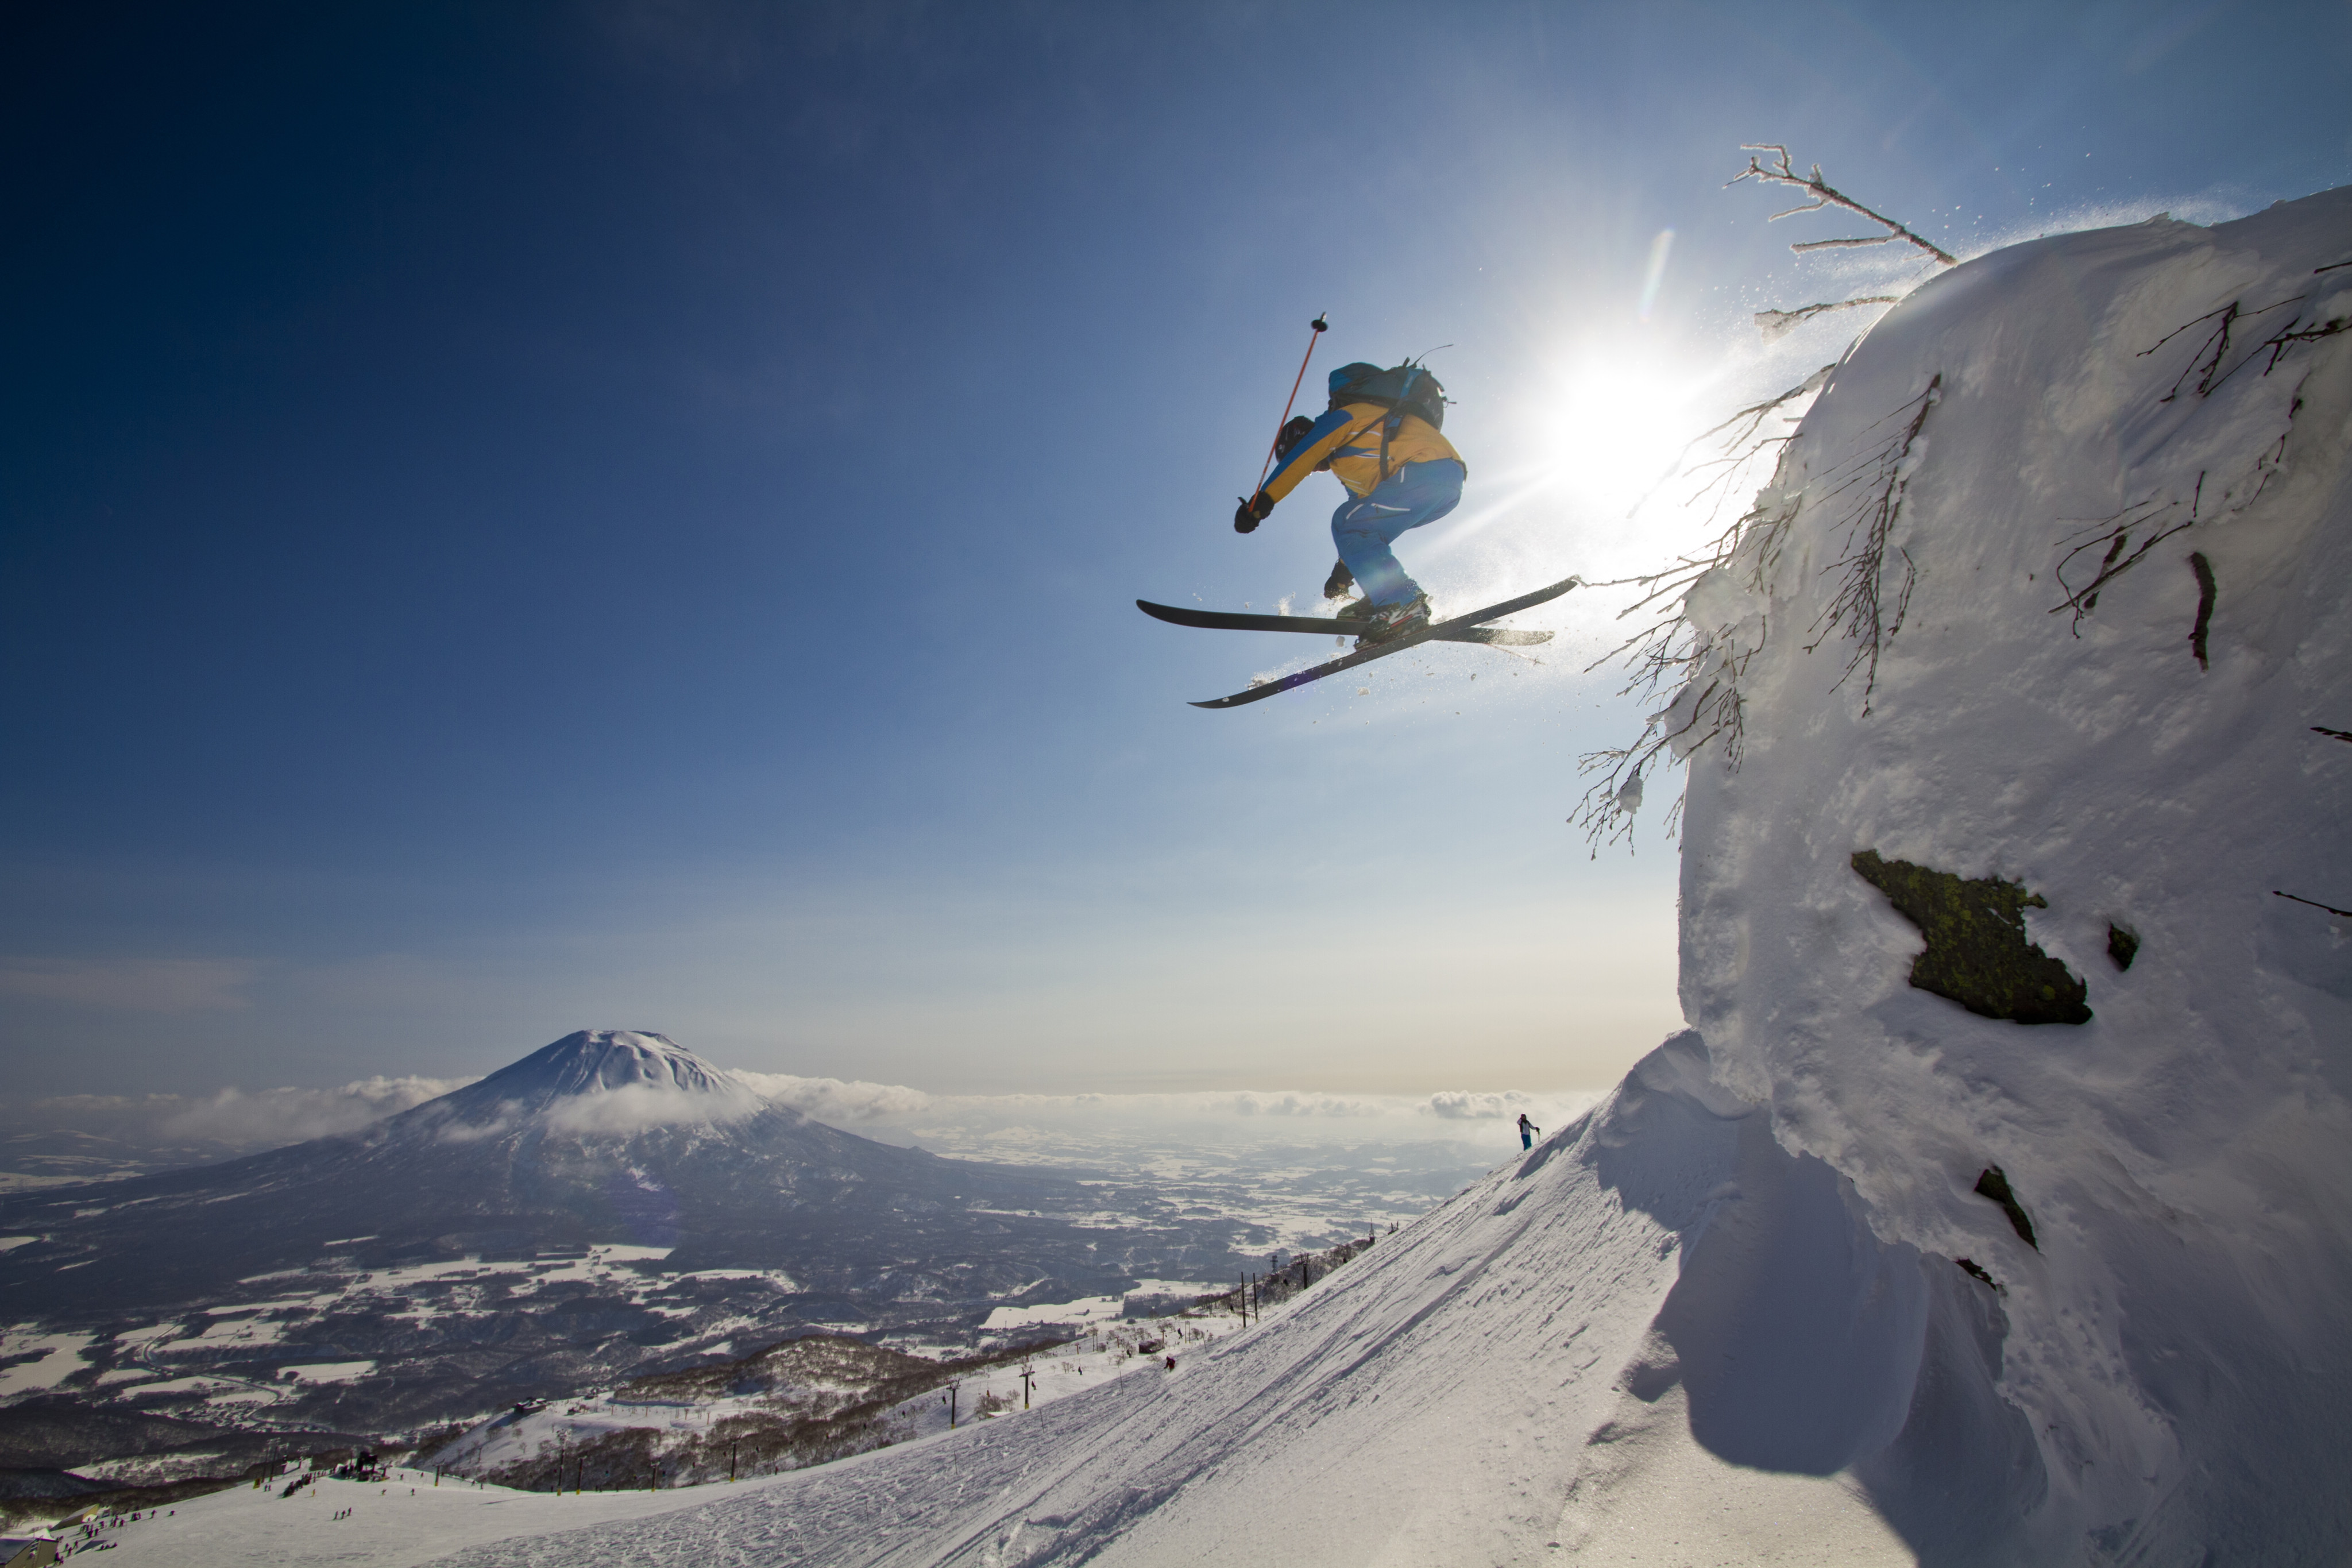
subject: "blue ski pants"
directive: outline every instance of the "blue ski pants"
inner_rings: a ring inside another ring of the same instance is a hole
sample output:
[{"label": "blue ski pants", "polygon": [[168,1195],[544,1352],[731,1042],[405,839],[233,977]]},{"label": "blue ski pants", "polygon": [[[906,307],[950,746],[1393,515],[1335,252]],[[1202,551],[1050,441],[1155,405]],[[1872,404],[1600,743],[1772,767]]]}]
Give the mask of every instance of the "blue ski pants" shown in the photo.
[{"label": "blue ski pants", "polygon": [[1364,497],[1351,498],[1334,513],[1331,528],[1338,553],[1370,602],[1383,605],[1406,602],[1421,591],[1395,558],[1391,547],[1400,534],[1444,517],[1457,506],[1466,470],[1459,461],[1438,459],[1405,464]]}]

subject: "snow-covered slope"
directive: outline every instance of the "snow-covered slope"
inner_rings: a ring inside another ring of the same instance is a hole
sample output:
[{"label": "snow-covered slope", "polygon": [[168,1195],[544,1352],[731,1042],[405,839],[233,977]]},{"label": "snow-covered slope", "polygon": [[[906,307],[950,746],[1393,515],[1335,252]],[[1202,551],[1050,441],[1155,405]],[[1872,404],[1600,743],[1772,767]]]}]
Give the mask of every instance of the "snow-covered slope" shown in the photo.
[{"label": "snow-covered slope", "polygon": [[[1675,1287],[1683,1244],[1737,1197],[1811,1235],[1801,1320],[1780,1325],[1801,1346],[1888,1335],[1873,1285],[1885,1268],[1824,1169],[1780,1152],[1761,1113],[1707,1082],[1704,1049],[1687,1035],[1655,1051],[1602,1108],[1337,1272],[1268,1321],[1164,1372],[1139,1373],[1028,1414],[775,1480],[756,1492],[617,1528],[509,1542],[458,1557],[465,1563],[1197,1563],[1265,1549],[1293,1563],[1411,1565],[1541,1561],[1583,1542],[1604,1553],[1643,1533],[1643,1512],[1703,1475],[1725,1482],[1682,1533],[1686,1544],[1748,1561],[1900,1563],[1908,1557],[1867,1507],[1838,1482],[1730,1470],[1689,1444],[1673,1354],[1653,1322]],[[1638,1470],[1625,1508],[1579,1482]],[[1712,1306],[1730,1311],[1747,1275],[1736,1267],[1713,1276]],[[1815,1422],[1820,1441],[1852,1440]]]},{"label": "snow-covered slope", "polygon": [[[1700,596],[1748,704],[1743,765],[1712,746],[1696,755],[1688,791],[1682,900],[1682,1000],[1729,1087],[1771,1107],[1779,1139],[1851,1178],[1880,1237],[1980,1266],[2000,1288],[1976,1287],[2000,1321],[1997,1399],[1964,1470],[2020,1561],[2325,1563],[2352,1558],[2352,1503],[2339,1479],[2352,1444],[2352,191],[2334,191],[2209,229],[2167,220],[2015,246],[1922,288],[1870,334],[1805,420],[1757,534]],[[2084,986],[2087,1022],[2020,1025],[1906,984],[1923,935],[1852,863],[1860,851],[1970,879],[2022,882],[2028,937]],[[1907,590],[1908,609],[1877,667],[1836,680],[1859,644],[1822,630],[1887,487],[1897,503],[1876,588],[1888,616]],[[1978,1186],[1990,1167],[2000,1169],[2038,1247]],[[1728,1439],[1717,1451],[1758,1463],[1758,1450]]]}]

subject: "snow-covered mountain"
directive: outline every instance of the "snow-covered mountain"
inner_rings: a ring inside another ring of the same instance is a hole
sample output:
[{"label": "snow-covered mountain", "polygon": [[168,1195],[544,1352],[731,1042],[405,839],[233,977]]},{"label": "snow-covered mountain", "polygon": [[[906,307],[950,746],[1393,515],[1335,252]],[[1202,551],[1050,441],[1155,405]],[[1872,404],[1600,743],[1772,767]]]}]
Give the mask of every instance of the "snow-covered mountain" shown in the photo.
[{"label": "snow-covered mountain", "polygon": [[24,1317],[103,1313],[214,1298],[242,1279],[307,1268],[330,1256],[362,1268],[614,1243],[668,1249],[672,1269],[786,1269],[802,1291],[973,1302],[1051,1278],[1072,1296],[1110,1288],[1118,1268],[1060,1213],[1084,1211],[1096,1200],[1075,1183],[874,1142],[809,1120],[657,1034],[600,1029],[575,1033],[477,1082],[362,1130],[227,1163],[79,1188],[54,1188],[0,1199],[0,1226],[39,1238],[0,1259],[0,1311]]},{"label": "snow-covered mountain", "polygon": [[1189,1564],[1252,1551],[1309,1565],[1603,1563],[2326,1564],[2352,1560],[2352,189],[2207,229],[2168,220],[2020,245],[1952,269],[1891,312],[1834,373],[1730,558],[1691,590],[1695,680],[1665,717],[1691,748],[1680,921],[1686,1032],[1645,1058],[1603,1105],[1254,1328],[1162,1373],[632,1523],[483,1545],[462,1563]]},{"label": "snow-covered mountain", "polygon": [[736,1075],[716,1068],[659,1033],[615,1030],[577,1032],[476,1082],[392,1120],[402,1124],[387,1134],[449,1142],[500,1138],[537,1122],[543,1133],[628,1135],[657,1127],[720,1128],[747,1121],[768,1108],[768,1100]]}]

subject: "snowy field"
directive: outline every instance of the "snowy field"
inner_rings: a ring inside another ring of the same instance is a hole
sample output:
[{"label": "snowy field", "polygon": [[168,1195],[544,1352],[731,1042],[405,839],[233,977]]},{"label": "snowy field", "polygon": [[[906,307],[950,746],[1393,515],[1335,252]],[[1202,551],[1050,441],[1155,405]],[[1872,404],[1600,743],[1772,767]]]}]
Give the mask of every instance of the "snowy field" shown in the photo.
[{"label": "snowy field", "polygon": [[[869,1321],[795,1316],[791,1298],[800,1285],[784,1269],[669,1269],[667,1247],[606,1244],[567,1257],[467,1257],[369,1268],[329,1257],[304,1271],[253,1276],[208,1307],[164,1319],[117,1321],[98,1331],[14,1324],[0,1357],[0,1400],[55,1391],[168,1415],[247,1427],[310,1424],[368,1429],[367,1413],[413,1355],[510,1338],[512,1325],[583,1300],[607,1318],[667,1324],[672,1363],[740,1356],[806,1328],[873,1335]],[[1108,1233],[1181,1229],[1235,1237],[1247,1251],[1234,1264],[1267,1271],[1293,1257],[1408,1220],[1479,1176],[1517,1142],[1503,1110],[1528,1107],[1551,1119],[1579,1102],[1500,1095],[1452,1097],[1435,1112],[1429,1099],[1313,1096],[972,1097],[950,1102],[880,1086],[794,1079],[773,1086],[869,1133],[959,1157],[1078,1173],[1101,1205],[1070,1217]],[[1018,1298],[966,1331],[882,1332],[879,1342],[936,1359],[971,1352],[1010,1331],[1078,1328],[1139,1310],[1166,1310],[1233,1280],[1147,1275],[1121,1297],[1072,1304]],[[517,1394],[495,1393],[468,1404],[461,1379],[422,1418],[459,1421],[488,1414]]]},{"label": "snowy field", "polygon": [[[895,1443],[1010,1416],[1140,1372],[1163,1370],[1166,1357],[1177,1357],[1179,1365],[1241,1329],[1231,1310],[1122,1321],[1115,1297],[1011,1313],[1034,1320],[1016,1327],[1051,1327],[1066,1332],[1082,1323],[1069,1342],[1045,1345],[1033,1354],[973,1369],[957,1377],[953,1392],[927,1392],[890,1408],[879,1420]],[[773,1413],[780,1401],[766,1394],[665,1396],[626,1388],[592,1391],[527,1414],[500,1415],[428,1457],[435,1467],[471,1477],[495,1476],[520,1463],[581,1449],[617,1435],[649,1433],[656,1451],[727,1429],[729,1422]],[[805,1384],[792,1393],[803,1400],[834,1391]],[[761,1468],[746,1462],[738,1479],[749,1479]]]},{"label": "snowy field", "polygon": [[[588,1248],[579,1258],[547,1262],[486,1263],[474,1258],[339,1276],[305,1274],[304,1279],[324,1279],[327,1288],[287,1295],[285,1277],[258,1277],[246,1282],[254,1299],[214,1305],[185,1316],[127,1326],[110,1334],[42,1332],[33,1324],[8,1329],[0,1357],[42,1354],[0,1370],[0,1396],[51,1391],[102,1358],[114,1363],[82,1386],[120,1402],[185,1415],[233,1415],[297,1400],[308,1386],[351,1383],[381,1371],[375,1359],[280,1363],[268,1380],[196,1369],[216,1360],[264,1354],[299,1323],[338,1312],[379,1314],[425,1328],[437,1319],[507,1309],[565,1284],[593,1283],[650,1300],[692,1279],[648,1268],[667,1256],[669,1248],[614,1245]],[[683,1313],[655,1300],[649,1310]]]}]

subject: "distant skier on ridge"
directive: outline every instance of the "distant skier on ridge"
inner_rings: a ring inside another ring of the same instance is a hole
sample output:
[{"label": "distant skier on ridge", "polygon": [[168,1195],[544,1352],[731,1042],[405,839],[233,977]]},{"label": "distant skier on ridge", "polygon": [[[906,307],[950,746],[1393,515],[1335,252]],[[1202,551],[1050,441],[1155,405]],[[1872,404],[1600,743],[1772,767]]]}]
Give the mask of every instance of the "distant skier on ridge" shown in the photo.
[{"label": "distant skier on ridge", "polygon": [[1517,1129],[1522,1139],[1523,1151],[1531,1149],[1534,1136],[1540,1132],[1540,1128],[1534,1125],[1525,1112],[1521,1112],[1517,1119]]},{"label": "distant skier on ridge", "polygon": [[1237,532],[1253,532],[1278,502],[1313,472],[1330,470],[1347,489],[1349,497],[1334,513],[1330,529],[1339,559],[1324,587],[1325,598],[1336,598],[1360,584],[1365,597],[1340,612],[1339,619],[1361,623],[1359,648],[1381,643],[1429,626],[1429,596],[1405,573],[1391,549],[1399,535],[1449,514],[1458,503],[1467,468],[1441,432],[1445,401],[1443,386],[1425,368],[1410,363],[1389,369],[1359,361],[1329,373],[1329,409],[1318,420],[1300,415],[1285,424],[1276,445],[1279,461],[1254,496],[1243,500],[1234,517]]}]

